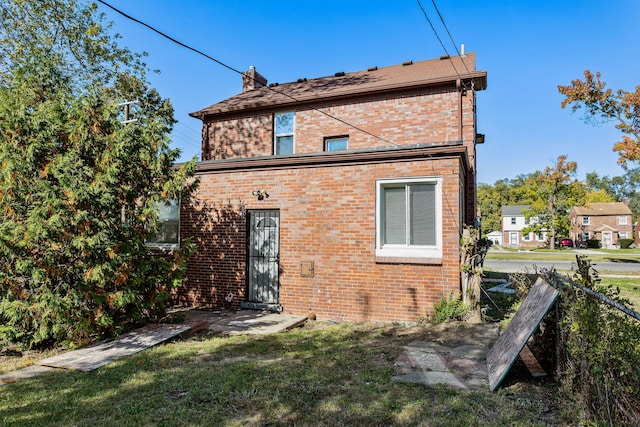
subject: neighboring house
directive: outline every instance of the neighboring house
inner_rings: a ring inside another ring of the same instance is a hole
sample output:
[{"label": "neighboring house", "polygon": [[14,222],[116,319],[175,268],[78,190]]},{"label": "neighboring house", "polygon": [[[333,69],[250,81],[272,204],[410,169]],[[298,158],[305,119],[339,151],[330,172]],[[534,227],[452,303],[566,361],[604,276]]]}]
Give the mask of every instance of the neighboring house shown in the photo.
[{"label": "neighboring house", "polygon": [[538,233],[531,232],[523,233],[522,230],[530,225],[525,215],[525,211],[529,209],[529,205],[514,205],[510,206],[503,206],[501,211],[502,221],[502,240],[504,245],[512,248],[529,247],[533,247],[545,245],[547,240],[547,234],[545,231]]},{"label": "neighboring house", "polygon": [[503,241],[502,232],[497,230],[487,233],[486,238],[490,241],[491,241],[493,245],[497,246],[501,246],[503,245]]},{"label": "neighboring house", "polygon": [[315,313],[319,318],[343,320],[386,320],[411,321],[428,312],[441,297],[460,290],[459,237],[464,224],[475,225],[476,187],[476,143],[483,142],[483,135],[476,133],[475,92],[486,88],[486,71],[475,71],[475,53],[353,72],[283,84],[271,84],[252,67],[243,76],[243,92],[192,114],[203,122],[202,161],[197,164],[198,191],[192,199],[183,201],[180,228],[182,238],[192,238],[197,250],[187,263],[187,282],[175,295],[176,302],[215,307],[269,309],[295,314]]},{"label": "neighboring house", "polygon": [[619,238],[634,238],[632,220],[632,213],[627,204],[623,202],[612,202],[610,203],[591,203],[586,206],[576,206],[572,207],[569,214],[570,226],[570,237],[576,242],[584,244],[589,240],[599,240],[602,248],[619,248]]}]

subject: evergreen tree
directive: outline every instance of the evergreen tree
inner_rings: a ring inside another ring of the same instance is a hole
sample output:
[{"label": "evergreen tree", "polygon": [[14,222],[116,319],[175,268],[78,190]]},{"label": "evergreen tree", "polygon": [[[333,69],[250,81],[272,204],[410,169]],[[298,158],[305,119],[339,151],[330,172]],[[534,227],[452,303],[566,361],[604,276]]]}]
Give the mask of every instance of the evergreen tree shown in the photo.
[{"label": "evergreen tree", "polygon": [[[195,186],[192,177],[195,159],[179,168],[173,166],[180,152],[169,148],[169,135],[174,123],[172,106],[147,84],[142,57],[119,47],[95,4],[86,5],[72,0],[0,0],[0,215],[0,342],[32,346],[60,342],[80,344],[98,337],[116,334],[162,313],[170,289],[181,284],[185,258],[192,247],[187,243],[179,250],[157,255],[145,243],[158,229],[158,204],[189,196]],[[137,100],[134,122],[123,124],[122,101]]]}]

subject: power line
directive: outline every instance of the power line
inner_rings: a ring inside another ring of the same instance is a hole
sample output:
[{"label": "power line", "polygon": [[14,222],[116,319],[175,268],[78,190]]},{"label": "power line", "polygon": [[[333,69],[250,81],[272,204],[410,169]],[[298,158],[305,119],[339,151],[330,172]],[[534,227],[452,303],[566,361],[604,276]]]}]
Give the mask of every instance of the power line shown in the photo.
[{"label": "power line", "polygon": [[420,8],[425,18],[429,24],[433,32],[440,44],[446,54],[449,58],[451,64],[457,76],[460,78],[462,77],[456,68],[450,55],[447,49],[430,19],[420,1],[421,0],[417,0],[418,5]]},{"label": "power line", "polygon": [[[455,50],[458,55],[458,56],[462,57],[462,55],[457,46],[440,12],[436,4],[435,0],[432,0],[432,3],[440,19],[440,20],[444,27]],[[470,72],[466,65],[464,61],[462,61],[463,66],[464,66],[467,73],[469,73]]]},{"label": "power line", "polygon": [[[243,72],[199,50],[179,41],[163,32],[144,22],[125,13],[117,8],[102,0],[96,0],[100,3],[128,19],[133,21],[145,27],[176,44],[200,55],[240,75],[246,75]],[[327,112],[314,107],[312,109],[330,118],[375,138],[397,147],[401,146],[384,138],[363,129]],[[277,90],[270,86],[265,86],[270,90],[288,98],[297,103],[302,103],[302,101],[291,95]],[[254,77],[248,76],[254,80],[255,81]]]}]

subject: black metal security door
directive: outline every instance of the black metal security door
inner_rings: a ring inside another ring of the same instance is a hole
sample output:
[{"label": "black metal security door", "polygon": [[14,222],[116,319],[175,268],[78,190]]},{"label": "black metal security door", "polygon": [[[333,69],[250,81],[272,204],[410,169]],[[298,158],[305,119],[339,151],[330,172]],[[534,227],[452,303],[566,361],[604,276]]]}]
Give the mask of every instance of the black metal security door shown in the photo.
[{"label": "black metal security door", "polygon": [[[248,265],[248,302],[263,305],[278,305],[279,299],[279,210],[267,210],[263,211],[249,211]],[[257,308],[270,308],[257,306]]]}]

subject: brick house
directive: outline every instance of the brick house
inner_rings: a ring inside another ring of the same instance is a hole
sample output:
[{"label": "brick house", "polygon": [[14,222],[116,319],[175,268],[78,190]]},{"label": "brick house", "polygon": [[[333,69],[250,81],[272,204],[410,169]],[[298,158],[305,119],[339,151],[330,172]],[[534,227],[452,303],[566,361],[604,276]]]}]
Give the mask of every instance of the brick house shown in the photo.
[{"label": "brick house", "polygon": [[599,240],[602,248],[619,248],[619,238],[634,238],[633,229],[632,212],[626,203],[622,202],[612,202],[610,203],[591,203],[586,206],[576,206],[572,207],[569,214],[570,226],[570,236],[576,243],[586,243],[587,240]]},{"label": "brick house", "polygon": [[271,84],[252,67],[243,76],[243,92],[191,114],[203,121],[202,160],[197,164],[198,191],[192,200],[182,202],[180,231],[182,238],[190,237],[198,249],[187,265],[187,282],[175,295],[176,302],[203,306],[266,309],[295,314],[315,313],[319,318],[342,320],[380,320],[411,321],[431,310],[441,296],[460,289],[459,237],[463,224],[475,224],[476,146],[484,137],[476,132],[475,95],[486,88],[486,71],[475,71],[475,53],[464,55],[403,64],[282,84]]},{"label": "brick house", "polygon": [[547,233],[544,231],[537,233],[531,232],[523,233],[523,229],[531,224],[524,214],[529,209],[529,205],[510,205],[508,206],[502,206],[501,212],[502,222],[502,239],[503,245],[514,248],[527,247],[535,247],[545,245],[547,240]]}]

